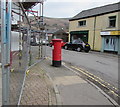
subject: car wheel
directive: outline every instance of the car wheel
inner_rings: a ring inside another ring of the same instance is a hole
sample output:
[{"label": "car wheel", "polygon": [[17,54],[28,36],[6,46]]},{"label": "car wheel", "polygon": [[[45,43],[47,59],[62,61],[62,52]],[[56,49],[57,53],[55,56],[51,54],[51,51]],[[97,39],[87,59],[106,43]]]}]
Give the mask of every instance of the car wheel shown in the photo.
[{"label": "car wheel", "polygon": [[86,53],[90,52],[88,51],[90,50],[85,50]]},{"label": "car wheel", "polygon": [[81,47],[78,47],[77,50],[77,52],[81,52]]},{"label": "car wheel", "polygon": [[68,46],[66,46],[63,48],[67,50],[68,48]]}]

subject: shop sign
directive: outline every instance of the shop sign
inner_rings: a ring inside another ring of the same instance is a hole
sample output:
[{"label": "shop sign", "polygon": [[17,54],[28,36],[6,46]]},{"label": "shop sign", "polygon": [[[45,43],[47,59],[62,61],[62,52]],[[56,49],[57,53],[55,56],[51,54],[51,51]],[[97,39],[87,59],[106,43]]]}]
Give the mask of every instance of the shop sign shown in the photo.
[{"label": "shop sign", "polygon": [[111,30],[110,35],[120,35],[120,31],[112,31]]},{"label": "shop sign", "polygon": [[110,35],[110,32],[100,32],[100,35]]},{"label": "shop sign", "polygon": [[120,35],[120,31],[111,31],[107,32],[103,31],[105,32],[100,32],[100,35]]}]

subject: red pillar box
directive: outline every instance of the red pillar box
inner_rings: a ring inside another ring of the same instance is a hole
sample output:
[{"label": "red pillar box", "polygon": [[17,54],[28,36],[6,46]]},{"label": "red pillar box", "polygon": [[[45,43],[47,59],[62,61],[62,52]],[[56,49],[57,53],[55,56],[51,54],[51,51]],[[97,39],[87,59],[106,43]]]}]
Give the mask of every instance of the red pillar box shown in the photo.
[{"label": "red pillar box", "polygon": [[61,56],[62,48],[61,50],[62,44],[62,39],[53,39],[52,42],[53,46],[52,55],[52,65],[56,67],[60,67],[61,65]]}]

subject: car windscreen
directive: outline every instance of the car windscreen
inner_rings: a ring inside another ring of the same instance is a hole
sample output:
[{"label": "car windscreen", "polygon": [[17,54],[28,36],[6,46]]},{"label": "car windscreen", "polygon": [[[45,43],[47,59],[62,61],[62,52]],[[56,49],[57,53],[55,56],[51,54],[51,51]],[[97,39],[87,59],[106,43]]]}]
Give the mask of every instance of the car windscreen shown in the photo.
[{"label": "car windscreen", "polygon": [[76,44],[83,43],[83,41],[81,40],[74,40],[73,39],[72,44]]}]

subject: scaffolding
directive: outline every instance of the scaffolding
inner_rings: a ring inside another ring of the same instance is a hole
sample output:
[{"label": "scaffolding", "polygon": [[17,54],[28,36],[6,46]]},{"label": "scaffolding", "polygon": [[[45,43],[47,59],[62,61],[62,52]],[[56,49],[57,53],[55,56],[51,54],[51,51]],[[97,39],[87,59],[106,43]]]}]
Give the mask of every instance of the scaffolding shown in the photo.
[{"label": "scaffolding", "polygon": [[[2,105],[20,105],[20,103],[23,87],[25,81],[26,73],[26,72],[29,67],[30,66],[35,63],[35,56],[37,57],[38,61],[44,58],[45,57],[45,53],[43,52],[43,48],[44,48],[41,41],[45,34],[45,30],[43,16],[43,8],[44,0],[36,0],[36,2],[30,2],[30,0],[28,4],[27,0],[21,0],[18,2],[14,2],[11,0],[2,0],[1,3],[1,53],[2,73]],[[11,47],[11,31],[20,33],[19,34],[19,47],[18,51],[12,52]],[[39,52],[35,53],[31,50],[35,47],[32,48],[30,44],[31,42],[31,36],[35,36],[37,33],[39,41],[38,48],[37,46],[38,51]],[[32,10],[33,7],[37,5],[39,5],[39,11],[36,11]],[[34,17],[34,19],[30,19],[28,14],[32,14]],[[16,84],[16,94],[15,92],[11,92],[13,91],[12,89]],[[17,20],[17,24],[13,24],[11,20],[14,20],[12,19]],[[17,15],[19,19],[15,19],[17,18],[13,15]],[[12,97],[14,96],[14,98],[12,101],[11,98]],[[17,80],[13,80],[16,78],[17,78]],[[35,54],[37,55],[33,55],[33,53]],[[14,5],[15,7],[11,6]],[[13,96],[13,94],[10,93],[14,93],[14,94]],[[37,23],[32,23],[35,22]]]}]

